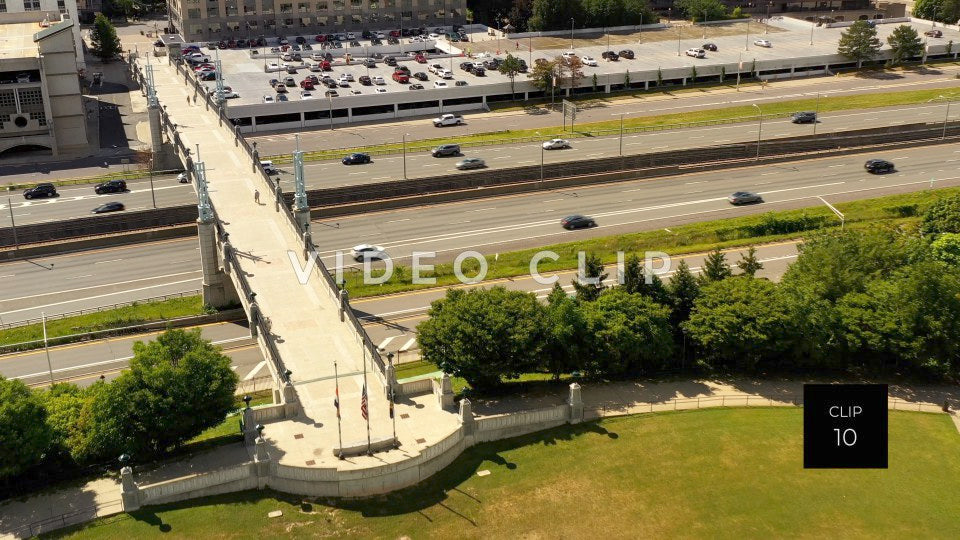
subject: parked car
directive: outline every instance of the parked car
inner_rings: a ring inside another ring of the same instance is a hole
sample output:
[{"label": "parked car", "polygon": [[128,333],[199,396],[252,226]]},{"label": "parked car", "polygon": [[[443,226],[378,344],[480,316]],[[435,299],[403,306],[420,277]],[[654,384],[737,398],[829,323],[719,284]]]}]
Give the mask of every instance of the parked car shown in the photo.
[{"label": "parked car", "polygon": [[924,32],[924,35],[930,37],[939,38],[943,35],[941,30],[933,29]]},{"label": "parked car", "polygon": [[382,85],[386,84],[385,79],[381,76],[373,76],[372,78],[372,82],[377,85]]},{"label": "parked car", "polygon": [[287,88],[284,84],[279,84],[274,87],[275,92],[278,94],[283,94],[288,92]]},{"label": "parked car", "polygon": [[634,59],[635,57],[634,51],[633,51],[629,49],[627,49],[619,51],[618,55],[623,58],[628,59]]},{"label": "parked car", "polygon": [[562,58],[566,59],[570,59],[576,57],[577,55],[572,51],[566,51],[561,54]]},{"label": "parked car", "polygon": [[298,69],[297,67],[292,65],[288,65],[286,68],[286,72],[289,74],[296,74],[298,73]]},{"label": "parked car", "polygon": [[772,47],[772,43],[768,40],[764,39],[756,39],[753,43],[757,46],[768,48]]},{"label": "parked car", "polygon": [[[235,91],[234,91],[229,87],[224,87],[221,93],[221,99],[232,99],[239,98],[239,94]],[[217,91],[214,89],[213,97],[217,97],[216,96]]]},{"label": "parked car", "polygon": [[592,57],[588,56],[584,56],[581,60],[583,64],[583,65],[587,66],[596,67],[598,64],[596,60]]},{"label": "parked car", "polygon": [[286,77],[283,81],[285,86],[292,87],[298,86],[297,85],[297,83],[294,77]]},{"label": "parked car", "polygon": [[476,65],[471,69],[471,73],[475,75],[476,76],[485,76],[485,70],[482,66]]},{"label": "parked car", "polygon": [[277,102],[284,102],[289,101],[287,95],[282,93],[278,93],[275,98]]},{"label": "parked car", "polygon": [[58,196],[55,186],[51,183],[42,183],[26,190],[22,193],[25,199],[32,199],[42,197],[54,197]]},{"label": "parked car", "polygon": [[264,95],[262,99],[263,103],[275,103],[275,98],[272,96],[268,95]]},{"label": "parked car", "polygon": [[484,160],[480,158],[466,158],[456,163],[456,168],[459,170],[464,170],[480,168],[485,168],[486,166]]},{"label": "parked car", "polygon": [[685,54],[688,56],[698,58],[705,58],[706,54],[706,50],[699,48],[690,48],[685,51]]},{"label": "parked car", "polygon": [[216,80],[216,71],[203,71],[198,74],[198,79],[202,81],[207,81]]},{"label": "parked car", "polygon": [[361,244],[353,247],[351,253],[355,261],[360,262],[366,261],[381,260],[388,258],[388,256],[384,248],[376,245]]},{"label": "parked car", "polygon": [[405,84],[409,82],[409,75],[402,71],[395,71],[392,75],[392,79],[398,83]]},{"label": "parked car", "polygon": [[609,61],[617,61],[619,60],[619,56],[615,51],[609,50],[604,52],[603,52],[601,56],[605,59]]},{"label": "parked car", "polygon": [[388,66],[394,67],[397,65],[397,61],[395,57],[391,56],[386,56],[388,57],[384,57],[384,63]]},{"label": "parked car", "polygon": [[94,189],[96,194],[111,193],[121,193],[127,191],[127,186],[125,180],[110,180],[102,183],[96,184]]},{"label": "parked car", "polygon": [[101,205],[93,209],[92,213],[98,214],[103,213],[119,211],[123,211],[125,207],[122,203],[118,202],[110,202]]},{"label": "parked car", "polygon": [[414,78],[421,81],[427,81],[428,77],[426,73],[422,72],[417,72],[413,74]]},{"label": "parked car", "polygon": [[817,113],[812,111],[795,112],[791,118],[792,123],[817,123]]},{"label": "parked car", "polygon": [[454,80],[455,86],[467,86],[468,84],[468,82],[464,80],[456,80],[455,82]]},{"label": "parked car", "polygon": [[542,148],[546,150],[562,149],[571,147],[569,141],[564,139],[557,138],[546,142],[542,143]]},{"label": "parked car", "polygon": [[571,230],[581,228],[586,228],[595,227],[596,223],[592,218],[581,215],[572,215],[566,217],[561,220],[561,225],[564,229]]},{"label": "parked car", "polygon": [[436,157],[455,156],[460,154],[461,150],[459,144],[444,144],[436,147],[431,150],[431,156]]},{"label": "parked car", "polygon": [[364,153],[353,153],[349,155],[342,158],[342,163],[345,165],[364,164],[371,163],[371,159],[369,155]]},{"label": "parked car", "polygon": [[436,80],[438,81],[434,81],[434,88],[447,88],[448,86],[446,82],[441,80]]},{"label": "parked car", "polygon": [[300,99],[302,100],[306,100],[313,99],[313,95],[311,91],[307,90],[304,90],[300,92]]},{"label": "parked car", "polygon": [[376,66],[376,62],[373,58],[368,58],[363,61],[363,65],[368,68],[375,68]]},{"label": "parked car", "polygon": [[383,87],[377,87],[374,89],[375,93],[387,93],[387,89]]},{"label": "parked car", "polygon": [[313,80],[309,79],[305,79],[300,82],[300,87],[305,90],[311,90],[315,88],[315,84]]},{"label": "parked car", "polygon": [[332,90],[327,90],[325,93],[325,97],[331,98],[335,97],[339,97],[339,93],[335,90],[331,89]]},{"label": "parked car", "polygon": [[418,83],[415,83],[408,86],[409,91],[410,90],[423,90],[424,86],[423,85]]},{"label": "parked car", "polygon": [[417,54],[414,58],[416,62],[423,64],[427,63],[426,55],[422,54]]},{"label": "parked car", "polygon": [[762,197],[758,194],[751,192],[739,191],[728,196],[728,202],[733,205],[751,204],[758,203],[762,203],[763,201]]},{"label": "parked car", "polygon": [[865,169],[872,174],[880,174],[894,172],[895,168],[893,163],[882,159],[871,159],[865,162]]},{"label": "parked car", "polygon": [[439,74],[440,77],[444,79],[453,79],[454,75],[452,71],[444,69]]},{"label": "parked car", "polygon": [[718,51],[718,48],[716,44],[712,43],[705,43],[700,47],[705,50],[714,52]]}]

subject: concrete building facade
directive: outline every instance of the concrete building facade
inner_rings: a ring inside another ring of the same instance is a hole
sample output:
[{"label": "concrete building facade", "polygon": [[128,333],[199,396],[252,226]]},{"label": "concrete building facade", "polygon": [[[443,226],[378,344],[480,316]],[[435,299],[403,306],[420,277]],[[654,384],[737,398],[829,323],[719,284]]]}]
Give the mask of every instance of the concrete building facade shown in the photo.
[{"label": "concrete building facade", "polygon": [[73,32],[75,21],[68,19],[43,26],[38,22],[0,23],[0,91],[0,158],[5,152],[19,148],[26,149],[47,148],[55,155],[83,152],[88,149],[85,108],[82,99]]},{"label": "concrete building facade", "polygon": [[466,19],[466,0],[199,0],[167,0],[170,33],[180,33],[186,41],[205,41],[236,38],[306,35],[365,29],[373,30],[446,26],[454,24],[464,24]]},{"label": "concrete building facade", "polygon": [[71,29],[79,69],[84,69],[85,65],[80,30],[77,0],[0,0],[0,24],[22,22],[45,21],[52,23],[67,19],[77,22]]}]

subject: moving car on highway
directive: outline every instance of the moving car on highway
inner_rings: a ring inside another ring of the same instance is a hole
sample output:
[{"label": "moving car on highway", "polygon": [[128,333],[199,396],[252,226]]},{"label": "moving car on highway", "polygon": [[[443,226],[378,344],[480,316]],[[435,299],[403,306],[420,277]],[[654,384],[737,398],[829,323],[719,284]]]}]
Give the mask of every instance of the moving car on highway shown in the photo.
[{"label": "moving car on highway", "polygon": [[351,252],[355,261],[360,262],[367,260],[380,260],[388,258],[384,248],[376,245],[360,244],[352,248]]},{"label": "moving car on highway", "polygon": [[464,170],[482,168],[486,167],[484,160],[480,158],[467,158],[460,161],[455,165],[458,170]]},{"label": "moving car on highway", "polygon": [[764,39],[756,39],[753,43],[757,46],[768,48],[772,47],[772,43],[768,40]]},{"label": "moving car on highway", "polygon": [[111,202],[98,206],[91,211],[96,214],[103,213],[118,211],[122,211],[125,208],[123,204],[119,202]]},{"label": "moving car on highway", "polygon": [[96,194],[111,193],[121,193],[127,191],[127,186],[125,180],[109,180],[109,181],[97,184],[94,189]]},{"label": "moving car on highway", "polygon": [[23,193],[24,198],[28,200],[41,197],[54,197],[58,196],[55,186],[51,183],[42,183],[25,190]]},{"label": "moving car on highway", "polygon": [[542,148],[546,150],[562,149],[571,147],[569,141],[564,139],[557,138],[546,142],[542,143]]},{"label": "moving car on highway", "polygon": [[581,228],[586,228],[595,227],[596,223],[592,218],[581,215],[572,215],[566,217],[561,220],[561,224],[564,229],[571,230]]},{"label": "moving car on highway", "polygon": [[763,201],[762,197],[758,194],[751,192],[738,191],[727,197],[730,204],[735,205],[762,203]]},{"label": "moving car on highway", "polygon": [[817,123],[817,113],[812,111],[804,111],[802,112],[797,112],[792,115],[791,120],[792,123]]},{"label": "moving car on highway", "polygon": [[430,154],[434,157],[452,156],[459,155],[461,150],[459,144],[443,144],[432,149]]},{"label": "moving car on highway", "polygon": [[353,153],[349,155],[342,158],[342,164],[347,165],[362,164],[371,163],[371,159],[369,155],[364,153]]},{"label": "moving car on highway", "polygon": [[895,168],[893,163],[882,159],[869,159],[864,166],[868,173],[875,174],[881,174],[894,172]]}]

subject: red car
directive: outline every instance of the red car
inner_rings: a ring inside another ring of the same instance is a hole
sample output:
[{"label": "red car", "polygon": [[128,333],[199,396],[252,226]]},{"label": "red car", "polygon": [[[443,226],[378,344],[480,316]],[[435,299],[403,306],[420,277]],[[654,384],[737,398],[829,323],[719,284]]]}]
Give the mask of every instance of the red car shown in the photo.
[{"label": "red car", "polygon": [[415,56],[415,60],[419,63],[423,64],[427,63],[427,61],[426,57],[422,54],[418,54]]},{"label": "red car", "polygon": [[392,37],[399,38],[401,34],[399,30],[393,30],[389,32],[389,35]]},{"label": "red car", "polygon": [[396,82],[405,84],[409,82],[409,76],[406,72],[402,71],[395,71],[392,76],[392,77]]},{"label": "red car", "polygon": [[229,48],[235,48],[237,47],[237,43],[236,40],[229,40],[227,44]]},{"label": "red car", "polygon": [[319,35],[316,35],[315,37],[315,41],[319,43],[327,41],[326,40],[326,35],[321,35],[323,34]]},{"label": "red car", "polygon": [[332,67],[330,62],[325,60],[320,63],[320,66],[323,71],[332,71]]},{"label": "red car", "polygon": [[283,44],[285,45],[281,45],[281,50],[284,52],[288,51],[290,49],[290,45],[288,44]]},{"label": "red car", "polygon": [[315,89],[315,82],[309,79],[305,79],[300,82],[300,87],[304,89],[305,90],[311,90]]}]

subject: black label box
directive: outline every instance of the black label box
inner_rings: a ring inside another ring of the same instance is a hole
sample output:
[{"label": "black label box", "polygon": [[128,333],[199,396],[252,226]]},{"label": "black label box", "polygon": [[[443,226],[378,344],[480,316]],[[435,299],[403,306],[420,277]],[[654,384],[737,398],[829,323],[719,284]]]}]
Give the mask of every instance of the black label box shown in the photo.
[{"label": "black label box", "polygon": [[804,468],[888,468],[888,389],[886,384],[804,384]]}]

